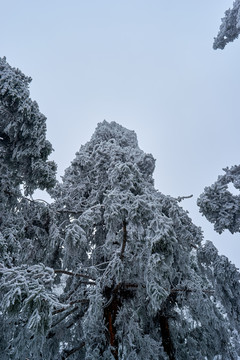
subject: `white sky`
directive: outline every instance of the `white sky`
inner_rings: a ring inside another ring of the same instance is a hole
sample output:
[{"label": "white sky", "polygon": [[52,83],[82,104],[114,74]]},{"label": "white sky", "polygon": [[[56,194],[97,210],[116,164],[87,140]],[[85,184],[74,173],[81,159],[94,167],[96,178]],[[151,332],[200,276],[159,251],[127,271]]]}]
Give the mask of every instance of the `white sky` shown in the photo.
[{"label": "white sky", "polygon": [[0,57],[6,56],[11,66],[17,67],[34,79],[31,85],[31,97],[37,101],[42,112],[47,116],[48,136],[55,150],[52,158],[58,163],[59,175],[63,174],[64,169],[69,165],[80,145],[89,140],[98,122],[104,120],[117,122],[128,128],[136,131],[141,149],[153,154],[157,161],[155,176],[156,187],[162,192],[173,196],[194,195],[193,199],[186,200],[181,204],[188,210],[195,223],[202,226],[206,238],[213,241],[221,253],[226,255],[240,268],[240,234],[233,236],[227,232],[220,236],[214,233],[213,228],[198,212],[196,200],[205,187],[213,183],[224,167],[239,164],[239,102],[240,84],[239,77],[240,39],[228,45],[224,51],[212,51],[213,37],[217,35],[218,29],[225,10],[232,6],[232,0],[144,0],[43,0],[39,1],[27,0],[0,0],[1,18]]}]

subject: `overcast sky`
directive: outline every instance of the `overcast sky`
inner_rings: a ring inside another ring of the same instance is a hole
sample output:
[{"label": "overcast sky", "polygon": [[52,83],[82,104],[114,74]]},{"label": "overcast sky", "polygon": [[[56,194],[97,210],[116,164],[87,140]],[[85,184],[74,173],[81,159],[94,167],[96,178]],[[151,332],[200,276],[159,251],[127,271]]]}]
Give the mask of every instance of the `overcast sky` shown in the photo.
[{"label": "overcast sky", "polygon": [[213,227],[198,212],[196,201],[205,186],[211,185],[226,166],[238,165],[240,160],[239,147],[240,39],[228,45],[224,51],[212,49],[213,37],[217,35],[218,29],[225,10],[232,6],[232,0],[120,0],[37,0],[0,0],[1,16],[0,56],[6,56],[10,65],[19,68],[33,79],[30,89],[32,98],[38,102],[40,109],[47,117],[48,137],[55,150],[52,158],[57,162],[60,176],[69,165],[80,145],[89,140],[98,122],[104,120],[115,121],[128,128],[136,131],[141,149],[153,154],[156,159],[155,184],[160,191],[175,197],[193,194],[194,198],[183,201],[182,206],[188,210],[194,222],[203,228],[206,239],[212,240],[222,254],[226,255],[240,268],[240,235],[232,235],[226,232],[220,236],[213,231]]}]

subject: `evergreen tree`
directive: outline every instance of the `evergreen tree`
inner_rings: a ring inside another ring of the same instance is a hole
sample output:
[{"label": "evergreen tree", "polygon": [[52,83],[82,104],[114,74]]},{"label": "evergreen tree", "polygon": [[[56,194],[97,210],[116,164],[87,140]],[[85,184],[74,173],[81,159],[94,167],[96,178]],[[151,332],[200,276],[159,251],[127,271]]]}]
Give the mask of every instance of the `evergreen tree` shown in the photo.
[{"label": "evergreen tree", "polygon": [[[1,74],[10,74],[9,92],[13,98],[10,102],[2,101],[1,134],[2,144],[1,167],[6,170],[1,179],[1,216],[3,220],[0,226],[1,263],[0,268],[1,323],[2,335],[0,345],[2,359],[61,360],[67,359],[106,360],[185,360],[196,359],[200,360],[237,359],[240,355],[239,342],[239,273],[226,257],[220,256],[211,242],[202,243],[202,231],[192,223],[187,213],[179,205],[179,200],[162,194],[155,189],[152,175],[154,170],[155,160],[139,148],[135,133],[115,123],[102,122],[98,126],[90,141],[80,149],[61,181],[53,189],[55,165],[47,163],[47,157],[52,147],[45,140],[45,123],[34,105],[34,115],[23,118],[21,110],[25,101],[31,104],[27,90],[28,82],[22,73],[9,67],[3,58]],[[48,188],[55,202],[49,205],[26,198],[38,187]],[[32,137],[27,130],[24,140],[21,135],[26,126],[32,129]],[[42,130],[41,137],[34,135],[40,121]],[[14,130],[12,138],[7,131],[9,123]],[[18,84],[20,94],[15,89],[11,84]],[[20,186],[25,188],[24,197]],[[15,101],[14,94],[21,100]],[[16,104],[13,109],[8,104]]]},{"label": "evergreen tree", "polygon": [[228,43],[233,41],[238,38],[240,31],[240,0],[235,0],[233,4],[232,9],[228,9],[225,13],[225,15],[223,19],[222,17],[222,22],[220,27],[219,32],[216,38],[214,38],[213,48],[216,49],[224,49],[225,47]]},{"label": "evergreen tree", "polygon": [[[24,196],[32,195],[36,188],[47,189],[55,185],[56,163],[46,160],[52,151],[52,146],[46,139],[46,118],[40,113],[37,103],[31,100],[29,94],[29,84],[31,79],[25,76],[20,70],[12,68],[7,62],[5,58],[0,58],[0,249],[1,283],[0,299],[3,308],[8,307],[11,315],[0,313],[1,334],[0,345],[2,359],[21,358],[16,350],[21,354],[25,339],[20,328],[25,326],[27,321],[31,321],[33,314],[37,315],[36,308],[38,300],[39,307],[45,308],[39,300],[45,297],[41,293],[43,284],[48,286],[49,270],[38,264],[44,260],[47,263],[53,262],[48,251],[50,246],[49,241],[51,229],[52,215],[50,209],[43,204],[34,202]],[[20,315],[20,302],[24,307],[27,297],[28,305],[32,302],[33,311],[28,317]],[[4,288],[13,285],[6,304],[4,302]],[[5,275],[10,273],[7,283],[2,282]],[[30,280],[31,273],[36,279]],[[42,273],[42,279],[38,278]]]}]

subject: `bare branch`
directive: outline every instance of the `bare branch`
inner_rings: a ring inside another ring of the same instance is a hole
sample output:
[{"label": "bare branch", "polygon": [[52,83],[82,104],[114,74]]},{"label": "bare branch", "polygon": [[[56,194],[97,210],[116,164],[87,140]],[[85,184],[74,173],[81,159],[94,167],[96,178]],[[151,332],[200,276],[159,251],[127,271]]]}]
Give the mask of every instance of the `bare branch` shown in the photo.
[{"label": "bare branch", "polygon": [[180,202],[185,199],[188,199],[193,197],[193,195],[188,195],[190,196],[184,196],[180,197],[180,196],[175,199],[179,202]]}]

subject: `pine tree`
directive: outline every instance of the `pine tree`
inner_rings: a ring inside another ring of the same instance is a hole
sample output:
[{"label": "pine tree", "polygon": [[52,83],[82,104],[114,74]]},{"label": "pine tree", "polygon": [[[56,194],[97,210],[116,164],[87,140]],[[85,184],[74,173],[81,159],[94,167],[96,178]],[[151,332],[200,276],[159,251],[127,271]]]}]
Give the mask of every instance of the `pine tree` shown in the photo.
[{"label": "pine tree", "polygon": [[[239,273],[226,257],[220,256],[211,242],[203,243],[201,229],[194,225],[186,212],[179,205],[179,200],[162,194],[154,188],[153,174],[155,161],[151,154],[146,154],[139,148],[136,134],[115,123],[102,122],[98,126],[90,141],[80,149],[61,181],[54,188],[54,166],[46,160],[51,146],[46,145],[44,121],[42,125],[42,143],[38,142],[39,137],[27,135],[28,141],[21,142],[21,129],[25,127],[27,119],[20,116],[21,99],[16,104],[14,119],[6,112],[1,119],[1,138],[8,141],[2,147],[1,165],[7,175],[1,179],[1,215],[3,220],[0,226],[1,261],[0,270],[1,321],[2,335],[0,345],[2,359],[61,360],[67,359],[106,360],[144,360],[237,359],[240,355],[239,340]],[[47,188],[55,201],[50,205],[26,198],[37,187]],[[22,74],[8,66],[4,60],[2,60],[15,82],[20,77],[20,90],[26,80]],[[9,122],[15,131],[15,140],[9,139],[6,127]],[[41,148],[40,144],[48,146],[46,152],[37,149]],[[31,119],[35,125],[35,114]],[[26,191],[22,194],[21,185]]]},{"label": "pine tree", "polygon": [[69,355],[87,359],[195,359],[238,358],[239,328],[238,322],[239,306],[238,298],[233,291],[239,292],[239,272],[225,257],[220,257],[210,241],[203,246],[201,230],[193,224],[185,211],[179,206],[178,201],[155,190],[153,182],[154,158],[140,150],[134,133],[117,124],[104,121],[97,128],[90,142],[81,147],[70,167],[66,171],[63,182],[54,189],[55,204],[65,231],[63,246],[63,269],[71,269],[61,300],[75,305],[80,302],[80,307],[74,311],[75,321],[66,313],[57,324],[62,328],[64,320],[66,328],[79,335],[69,337],[62,352],[64,359]]},{"label": "pine tree", "polygon": [[240,2],[239,0],[235,0],[233,4],[232,9],[228,9],[225,13],[225,15],[223,19],[222,17],[222,22],[220,27],[219,32],[216,38],[214,38],[213,48],[216,49],[224,49],[227,44],[237,39],[240,33]]}]

